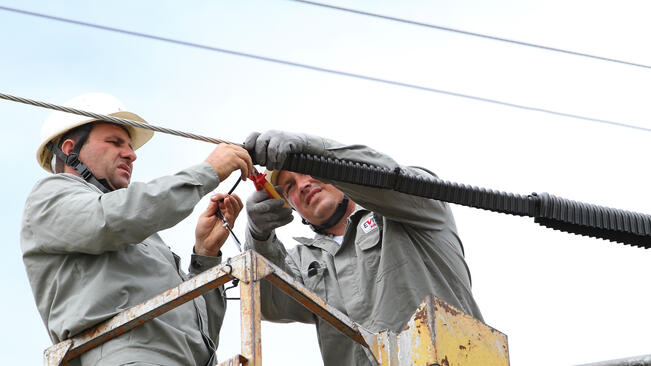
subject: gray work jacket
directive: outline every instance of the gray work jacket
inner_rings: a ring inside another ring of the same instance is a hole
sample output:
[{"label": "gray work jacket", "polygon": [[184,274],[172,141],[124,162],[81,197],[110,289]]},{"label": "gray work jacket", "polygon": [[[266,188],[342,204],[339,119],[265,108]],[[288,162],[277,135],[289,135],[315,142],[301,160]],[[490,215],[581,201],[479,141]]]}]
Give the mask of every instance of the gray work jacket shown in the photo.
[{"label": "gray work jacket", "polygon": [[[313,238],[294,238],[301,244],[287,251],[273,232],[267,241],[257,241],[248,233],[245,246],[254,249],[291,274],[300,282],[359,324],[374,332],[386,329],[396,332],[400,331],[427,295],[432,294],[481,320],[482,316],[471,292],[470,276],[450,208],[446,203],[390,191],[350,184],[325,181],[335,185],[359,205],[349,218],[342,244],[337,244],[331,236],[318,234]],[[264,319],[281,322],[296,321],[316,324],[320,348],[325,365],[372,365],[362,348],[280,291],[263,280],[262,285],[262,314]],[[308,151],[330,157],[367,162],[393,170],[397,165],[392,159],[363,146],[344,146],[338,143],[310,136]],[[414,174],[425,174],[422,170],[400,167]]]},{"label": "gray work jacket", "polygon": [[[221,257],[192,256],[188,277],[179,267],[179,258],[163,241],[157,232],[175,225],[189,215],[202,197],[217,187],[220,179],[209,164],[203,163],[181,171],[177,175],[161,177],[148,183],[133,182],[128,187],[103,194],[98,188],[71,174],[57,174],[46,177],[37,183],[27,199],[22,223],[21,242],[24,263],[38,309],[53,342],[60,342],[121,312],[177,285],[192,276],[220,263]],[[80,356],[73,364],[94,365],[114,365],[132,362],[146,362],[163,365],[200,365],[213,364],[219,330],[223,321],[226,303],[221,289],[217,289],[184,304]]]}]

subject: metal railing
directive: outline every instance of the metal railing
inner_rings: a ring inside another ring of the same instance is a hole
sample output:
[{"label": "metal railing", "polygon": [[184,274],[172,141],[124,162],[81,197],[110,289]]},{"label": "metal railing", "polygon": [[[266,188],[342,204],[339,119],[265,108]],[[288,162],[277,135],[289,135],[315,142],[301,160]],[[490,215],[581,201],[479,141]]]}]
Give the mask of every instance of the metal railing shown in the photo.
[{"label": "metal railing", "polygon": [[260,281],[264,279],[285,292],[313,313],[359,344],[368,348],[378,365],[438,365],[442,364],[471,365],[475,364],[508,366],[508,349],[505,335],[435,298],[428,297],[407,324],[403,331],[398,334],[386,330],[378,333],[370,332],[330,305],[258,253],[249,250],[233,258],[226,263],[214,267],[175,287],[125,311],[102,323],[78,335],[50,347],[44,351],[45,366],[67,365],[69,361],[85,352],[142,324],[149,320],[226,283],[234,279],[239,279],[241,328],[241,353],[219,364],[225,366],[249,365],[258,366],[262,364],[261,337]]},{"label": "metal railing", "polygon": [[631,357],[597,362],[586,364],[576,365],[579,366],[651,366],[651,353],[646,355],[637,356]]}]

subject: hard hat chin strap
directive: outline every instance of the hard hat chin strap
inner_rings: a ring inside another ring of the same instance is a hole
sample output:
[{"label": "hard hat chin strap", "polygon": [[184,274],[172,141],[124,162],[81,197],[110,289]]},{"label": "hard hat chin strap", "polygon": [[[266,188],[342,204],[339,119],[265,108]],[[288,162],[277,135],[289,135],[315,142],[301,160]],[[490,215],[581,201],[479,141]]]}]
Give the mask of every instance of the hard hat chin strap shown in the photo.
[{"label": "hard hat chin strap", "polygon": [[87,128],[85,127],[80,137],[76,143],[71,153],[67,155],[58,147],[54,145],[51,141],[47,143],[46,147],[50,150],[60,159],[65,162],[65,165],[73,168],[83,179],[92,184],[102,191],[104,194],[114,190],[106,179],[97,179],[92,172],[84,163],[79,160],[79,153],[83,145],[86,141],[92,128],[92,124],[89,124]]},{"label": "hard hat chin strap", "polygon": [[338,205],[331,217],[324,222],[320,225],[316,225],[308,221],[304,217],[302,220],[303,224],[309,225],[311,229],[317,233],[322,234],[324,233],[324,230],[328,229],[334,226],[342,219],[346,212],[348,207],[349,199],[345,194],[342,200]]}]

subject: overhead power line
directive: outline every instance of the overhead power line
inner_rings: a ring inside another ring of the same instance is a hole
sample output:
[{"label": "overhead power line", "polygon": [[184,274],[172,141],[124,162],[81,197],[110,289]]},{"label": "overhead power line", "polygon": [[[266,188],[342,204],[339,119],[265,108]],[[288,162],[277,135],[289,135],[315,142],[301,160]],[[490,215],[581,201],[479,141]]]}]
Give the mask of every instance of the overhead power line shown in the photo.
[{"label": "overhead power line", "polygon": [[402,23],[419,26],[481,38],[524,46],[577,56],[590,58],[602,61],[617,63],[630,66],[651,69],[651,66],[643,64],[585,53],[564,49],[547,46],[516,40],[463,30],[421,22],[374,13],[312,1],[304,0],[289,0],[296,2],[357,14]]},{"label": "overhead power line", "polygon": [[228,144],[242,146],[244,145],[225,140],[213,138],[163,127],[128,119],[86,111],[74,108],[48,103],[3,93],[0,93],[0,99],[2,99],[63,112],[85,116],[99,120],[114,123],[123,126],[130,126],[163,133],[182,137],[217,144],[223,143]]},{"label": "overhead power line", "polygon": [[493,99],[434,88],[376,77],[348,72],[290,61],[215,47],[154,35],[111,27],[102,25],[23,10],[0,6],[0,10],[4,10],[88,27],[171,43],[216,52],[222,53],[301,68],[316,71],[386,84],[435,93],[505,106],[525,110],[538,112],[616,126],[651,132],[650,128],[614,121],[556,111],[549,109],[529,106]]}]

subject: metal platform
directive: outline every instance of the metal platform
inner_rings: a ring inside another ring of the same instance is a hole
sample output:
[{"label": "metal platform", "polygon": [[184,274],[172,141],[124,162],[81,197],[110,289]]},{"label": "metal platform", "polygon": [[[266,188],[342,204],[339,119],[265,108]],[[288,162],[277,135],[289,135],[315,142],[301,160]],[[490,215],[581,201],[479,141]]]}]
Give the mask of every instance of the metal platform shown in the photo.
[{"label": "metal platform", "polygon": [[442,301],[431,296],[425,299],[402,331],[397,334],[390,331],[370,332],[338,310],[330,306],[322,299],[256,252],[249,250],[233,258],[228,262],[212,268],[187,281],[119,314],[105,322],[74,337],[50,347],[44,352],[45,366],[68,365],[68,361],[95,347],[136,327],[151,319],[224,284],[234,279],[240,280],[241,353],[219,364],[225,366],[235,366],[239,365],[256,366],[262,365],[261,336],[260,281],[265,280],[276,286],[345,335],[370,350],[378,365],[389,366],[421,365],[460,366],[466,365],[509,366],[507,339],[505,335]]}]

